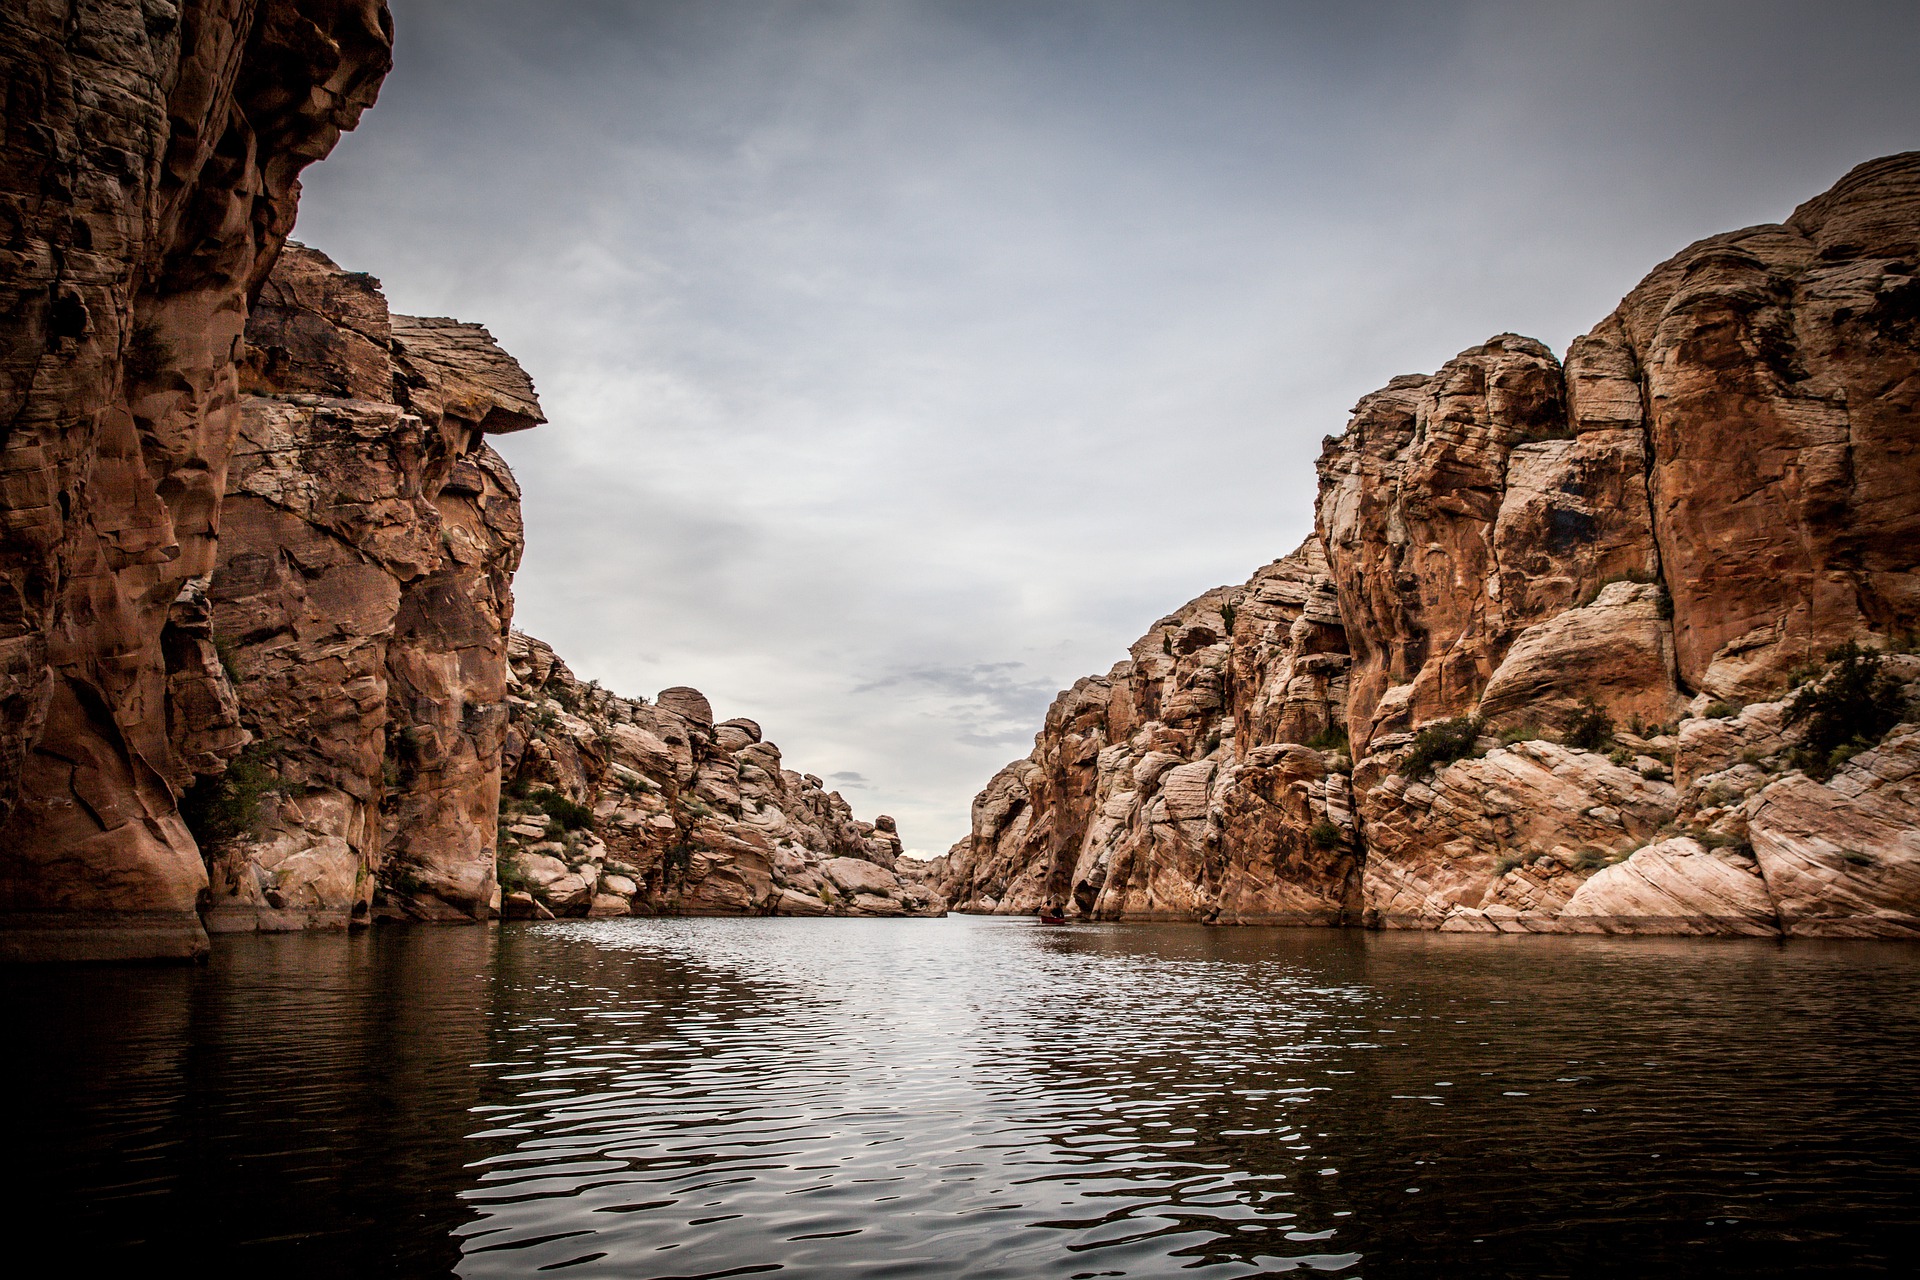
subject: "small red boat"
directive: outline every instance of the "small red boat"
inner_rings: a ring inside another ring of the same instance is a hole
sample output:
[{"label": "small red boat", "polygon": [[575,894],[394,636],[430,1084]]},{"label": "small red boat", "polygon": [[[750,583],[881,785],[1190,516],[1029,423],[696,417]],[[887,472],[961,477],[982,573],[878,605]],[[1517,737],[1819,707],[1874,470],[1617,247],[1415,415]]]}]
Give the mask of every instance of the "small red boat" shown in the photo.
[{"label": "small red boat", "polygon": [[1038,912],[1038,919],[1041,924],[1048,925],[1063,925],[1066,921],[1064,914],[1051,913],[1044,911]]}]

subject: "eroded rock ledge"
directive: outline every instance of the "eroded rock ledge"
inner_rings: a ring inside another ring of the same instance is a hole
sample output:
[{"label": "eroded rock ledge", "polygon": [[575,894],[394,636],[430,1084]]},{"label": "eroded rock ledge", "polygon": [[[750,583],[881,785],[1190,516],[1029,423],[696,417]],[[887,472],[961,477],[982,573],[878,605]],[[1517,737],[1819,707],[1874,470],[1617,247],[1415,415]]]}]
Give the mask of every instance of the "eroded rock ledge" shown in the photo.
[{"label": "eroded rock ledge", "polygon": [[1920,659],[1893,653],[1880,663],[1905,713],[1849,760],[1808,760],[1807,725],[1789,714],[1796,689],[1818,689],[1836,646],[1911,649],[1920,600],[1920,152],[1865,163],[1784,222],[1709,238],[1658,267],[1561,362],[1536,341],[1506,334],[1463,353],[1435,375],[1402,377],[1361,400],[1344,434],[1325,442],[1314,536],[1241,587],[1215,589],[1159,622],[1107,676],[1082,680],[1055,701],[1030,757],[1004,768],[975,801],[972,832],[932,872],[957,910],[1027,912],[1051,901],[1093,918],[1313,923],[1499,931],[1920,936]]}]

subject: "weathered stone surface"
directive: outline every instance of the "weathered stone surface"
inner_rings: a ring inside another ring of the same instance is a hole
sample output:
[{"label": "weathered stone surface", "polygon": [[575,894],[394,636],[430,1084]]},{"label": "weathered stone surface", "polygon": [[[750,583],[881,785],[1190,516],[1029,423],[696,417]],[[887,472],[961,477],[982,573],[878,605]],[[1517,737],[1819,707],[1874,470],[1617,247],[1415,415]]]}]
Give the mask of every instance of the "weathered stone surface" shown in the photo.
[{"label": "weathered stone surface", "polygon": [[1664,592],[1660,587],[1622,582],[1606,586],[1589,605],[1565,610],[1519,633],[1488,681],[1476,709],[1491,729],[1523,724],[1545,727],[1565,726],[1589,699],[1603,706],[1621,722],[1665,723],[1674,716],[1679,699],[1674,681],[1670,629],[1664,618]]},{"label": "weathered stone surface", "polygon": [[[507,786],[499,855],[558,913],[574,908],[556,902],[549,888],[554,870],[594,865],[601,896],[621,898],[635,913],[699,915],[941,914],[945,906],[936,890],[903,859],[895,822],[883,814],[870,823],[856,820],[842,796],[824,790],[818,777],[785,769],[780,751],[750,719],[715,723],[710,703],[696,690],[679,686],[662,692],[655,702],[623,698],[577,678],[544,643],[516,632],[511,638],[510,724],[505,752]],[[549,813],[561,811],[555,800],[580,806],[572,829]]]},{"label": "weathered stone surface", "polygon": [[1275,745],[1323,735],[1340,723],[1347,659],[1331,587],[1317,543],[1310,542],[1238,588],[1217,588],[1160,621],[1106,677],[1081,681],[1054,702],[1032,755],[1003,769],[973,803],[973,834],[944,857],[935,879],[949,899],[966,910],[1026,913],[1053,903],[1096,918],[1336,922],[1357,908],[1358,871],[1348,784],[1338,752]]},{"label": "weathered stone surface", "polygon": [[1363,761],[1354,775],[1365,823],[1366,857],[1363,894],[1367,922],[1384,927],[1467,928],[1490,913],[1540,929],[1565,906],[1592,869],[1645,844],[1675,816],[1678,801],[1673,788],[1599,756],[1540,740],[1497,749],[1484,757],[1459,761],[1420,781],[1394,773],[1395,755],[1385,752]]},{"label": "weathered stone surface", "polygon": [[[506,640],[512,605],[509,583],[523,544],[517,485],[484,437],[490,423],[517,429],[540,417],[525,375],[490,400],[510,361],[477,326],[435,325],[462,335],[423,370],[390,334],[411,333],[418,322],[388,315],[376,279],[344,273],[323,254],[289,243],[249,320],[249,383],[228,485],[220,559],[209,588],[213,633],[232,671],[252,745],[242,760],[269,784],[240,831],[202,830],[211,876],[210,920],[218,929],[341,926],[369,917],[377,894],[391,911],[424,919],[484,919],[493,912],[499,757],[506,733]],[[232,779],[201,784],[231,792]]]},{"label": "weathered stone surface", "polygon": [[0,28],[0,68],[10,89],[0,152],[0,225],[7,230],[0,300],[0,770],[0,918],[10,954],[70,958],[192,955],[206,945],[195,909],[207,875],[175,803],[197,769],[211,768],[241,742],[196,595],[214,566],[223,487],[238,417],[237,352],[249,305],[293,222],[302,167],[324,156],[371,102],[390,63],[391,21],[379,0],[186,0],[178,4],[15,5]]},{"label": "weathered stone surface", "polygon": [[1752,856],[1727,850],[1709,850],[1693,839],[1681,837],[1662,841],[1636,851],[1622,863],[1603,869],[1579,887],[1560,913],[1559,921],[1566,929],[1625,934],[1691,934],[1777,936],[1781,930],[1776,908]]},{"label": "weathered stone surface", "polygon": [[1768,786],[1748,802],[1748,830],[1754,852],[1786,932],[1797,936],[1920,937],[1920,724],[1910,723],[1898,727],[1877,749],[1853,758],[1826,784],[1796,773]]},{"label": "weathered stone surface", "polygon": [[[1052,902],[1095,917],[1318,921],[1482,931],[1909,934],[1920,908],[1909,744],[1903,727],[1823,783],[1795,770],[1807,728],[1788,701],[1789,683],[1844,641],[1879,649],[1910,641],[1920,617],[1920,152],[1865,163],[1785,222],[1703,240],[1659,267],[1559,363],[1542,344],[1508,333],[1463,353],[1433,376],[1403,376],[1361,400],[1345,433],[1324,444],[1314,540],[1243,587],[1213,591],[1166,618],[1107,677],[1082,680],[1055,701],[1030,756],[1003,769],[974,801],[972,833],[936,865],[938,881],[960,910],[1024,912]],[[1417,732],[1451,718],[1464,758],[1412,763],[1443,738]],[[1920,699],[1920,659],[1889,655],[1882,666]]]}]

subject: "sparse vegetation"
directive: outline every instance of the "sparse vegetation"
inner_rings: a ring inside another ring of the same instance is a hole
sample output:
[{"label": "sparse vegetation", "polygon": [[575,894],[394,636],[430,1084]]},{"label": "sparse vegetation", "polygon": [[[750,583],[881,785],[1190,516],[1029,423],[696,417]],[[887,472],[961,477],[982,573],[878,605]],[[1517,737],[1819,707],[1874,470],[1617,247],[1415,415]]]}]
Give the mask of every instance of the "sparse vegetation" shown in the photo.
[{"label": "sparse vegetation", "polygon": [[1237,609],[1234,603],[1229,602],[1222,605],[1220,612],[1226,632],[1231,635],[1234,629],[1237,615]]},{"label": "sparse vegetation", "polygon": [[236,655],[232,640],[226,636],[214,635],[212,641],[217,659],[230,684],[239,685],[240,676],[236,663]]},{"label": "sparse vegetation", "polygon": [[1173,651],[1170,633],[1162,632],[1162,650],[1163,654],[1171,656]]},{"label": "sparse vegetation", "polygon": [[1344,725],[1331,725],[1312,736],[1303,745],[1318,751],[1336,751],[1344,754],[1350,752],[1350,743],[1348,731]]},{"label": "sparse vegetation", "polygon": [[575,802],[551,788],[544,788],[528,796],[532,806],[550,817],[549,834],[556,834],[552,829],[553,824],[558,824],[561,831],[591,829],[593,825],[593,815],[591,809],[584,805]]},{"label": "sparse vegetation", "polygon": [[1829,670],[1814,683],[1804,686],[1789,700],[1786,721],[1804,726],[1802,741],[1792,754],[1793,764],[1823,782],[1850,757],[1874,747],[1907,712],[1901,684],[1885,669],[1881,653],[1849,643],[1828,653]]},{"label": "sparse vegetation", "polygon": [[496,879],[502,893],[512,893],[529,889],[530,885],[518,856],[508,852],[499,852],[496,858]]},{"label": "sparse vegetation", "polygon": [[267,743],[258,740],[244,749],[220,775],[199,777],[180,800],[179,811],[188,828],[203,847],[220,845],[256,831],[260,801],[276,787],[277,779],[266,766],[270,755]]},{"label": "sparse vegetation", "polygon": [[1566,745],[1585,751],[1601,751],[1613,740],[1614,724],[1607,712],[1597,704],[1593,698],[1586,697],[1568,725],[1565,736]]},{"label": "sparse vegetation", "polygon": [[1497,736],[1502,743],[1508,745],[1523,741],[1538,740],[1541,735],[1538,727],[1530,724],[1509,726],[1499,731]]},{"label": "sparse vegetation", "polygon": [[1310,842],[1317,848],[1323,850],[1330,850],[1339,846],[1342,841],[1342,834],[1338,826],[1325,818],[1314,823],[1309,833]]},{"label": "sparse vegetation", "polygon": [[1501,855],[1495,862],[1495,873],[1500,876],[1504,876],[1522,865],[1523,860],[1519,855]]},{"label": "sparse vegetation", "polygon": [[1476,754],[1476,742],[1480,728],[1479,719],[1471,717],[1458,717],[1423,727],[1416,735],[1408,754],[1401,762],[1400,771],[1405,777],[1417,779],[1427,777],[1435,769]]},{"label": "sparse vegetation", "polygon": [[1734,703],[1721,700],[1716,700],[1708,705],[1702,713],[1702,718],[1709,719],[1718,719],[1733,718],[1739,716],[1745,709],[1745,703]]}]

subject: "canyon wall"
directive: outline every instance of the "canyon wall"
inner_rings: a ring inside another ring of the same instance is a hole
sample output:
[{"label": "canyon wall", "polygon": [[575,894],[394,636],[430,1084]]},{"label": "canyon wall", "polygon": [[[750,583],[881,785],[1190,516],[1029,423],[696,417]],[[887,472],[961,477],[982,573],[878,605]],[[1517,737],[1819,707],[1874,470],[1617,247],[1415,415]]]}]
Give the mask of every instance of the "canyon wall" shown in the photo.
[{"label": "canyon wall", "polygon": [[391,20],[379,0],[193,0],[178,3],[73,5],[25,0],[0,25],[0,59],[8,94],[0,157],[0,374],[0,769],[0,954],[18,958],[187,956],[206,947],[197,909],[208,885],[204,863],[177,810],[177,797],[243,745],[235,699],[213,650],[203,586],[212,572],[229,454],[239,423],[238,356],[249,305],[294,220],[301,168],[325,155],[372,101],[390,64]]},{"label": "canyon wall", "polygon": [[785,769],[781,752],[751,719],[716,722],[706,697],[690,687],[664,689],[654,702],[624,698],[577,678],[546,644],[515,633],[509,691],[512,716],[507,741],[500,858],[509,916],[668,914],[695,915],[939,915],[945,906],[906,857],[892,818],[858,821],[840,794],[826,791],[819,777]]},{"label": "canyon wall", "polygon": [[1909,655],[1920,604],[1920,153],[1863,164],[1782,223],[1712,237],[1661,265],[1560,362],[1539,342],[1502,334],[1431,375],[1402,377],[1363,399],[1322,455],[1315,536],[1241,587],[1213,590],[1161,622],[1107,678],[1082,681],[1055,702],[1031,756],[1002,770],[975,802],[972,832],[942,862],[939,885],[959,909],[1024,913],[1051,902],[1092,917],[1341,923],[1479,930],[1920,936],[1920,660]]},{"label": "canyon wall", "polygon": [[373,277],[344,272],[318,252],[289,243],[259,296],[248,324],[240,432],[229,474],[218,566],[205,592],[217,656],[231,677],[249,743],[223,775],[205,777],[183,806],[211,870],[210,929],[337,927],[370,917],[376,905],[412,919],[486,919],[497,906],[494,859],[500,753],[506,736],[507,635],[512,612],[511,579],[524,545],[517,486],[487,437],[545,421],[528,375],[476,324],[391,315]]}]

